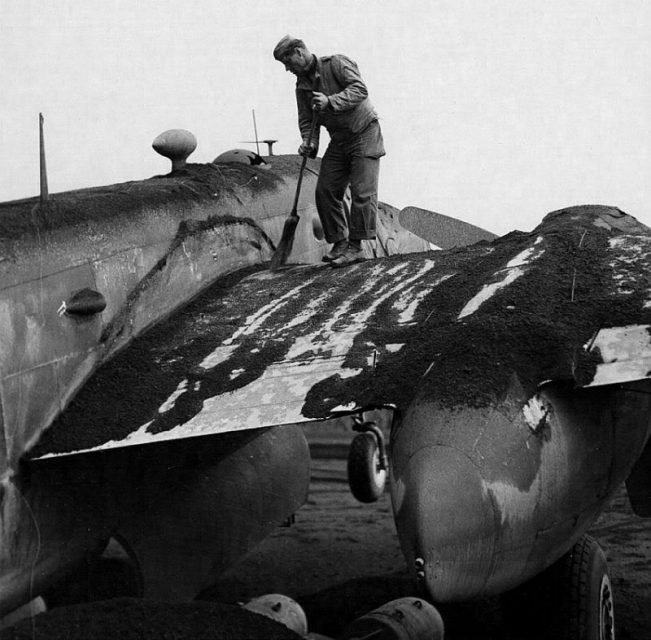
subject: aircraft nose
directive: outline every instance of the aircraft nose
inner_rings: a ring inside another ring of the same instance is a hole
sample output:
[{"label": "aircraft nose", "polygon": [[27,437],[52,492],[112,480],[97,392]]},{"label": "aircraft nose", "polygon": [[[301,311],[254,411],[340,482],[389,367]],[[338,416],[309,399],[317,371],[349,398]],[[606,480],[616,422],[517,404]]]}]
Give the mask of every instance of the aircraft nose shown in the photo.
[{"label": "aircraft nose", "polygon": [[401,456],[399,439],[392,449],[391,491],[396,526],[405,558],[417,574],[418,580],[435,602],[470,599],[480,594],[490,574],[495,542],[495,523],[492,503],[485,489],[479,470],[463,452],[450,446],[429,445],[420,447],[409,455]]}]

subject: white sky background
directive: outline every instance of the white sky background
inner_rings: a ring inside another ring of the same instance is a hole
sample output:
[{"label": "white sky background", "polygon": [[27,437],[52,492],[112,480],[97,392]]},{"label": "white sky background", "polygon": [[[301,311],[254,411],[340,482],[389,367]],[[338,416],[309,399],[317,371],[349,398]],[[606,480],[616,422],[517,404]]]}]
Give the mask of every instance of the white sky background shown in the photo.
[{"label": "white sky background", "polygon": [[388,154],[382,161],[379,198],[398,207],[416,205],[459,218],[502,234],[514,229],[531,230],[548,211],[576,204],[593,203],[616,205],[651,227],[651,0],[341,0],[335,1],[205,0],[2,0],[0,27],[0,201],[38,195],[38,112],[44,113],[49,192],[141,179],[168,172],[171,164],[151,149],[152,140],[166,129],[185,128],[197,135],[198,147],[188,160],[207,163],[229,148],[256,148],[241,141],[254,139],[252,113],[255,108],[259,139],[276,138],[275,153],[295,153],[299,143],[293,79],[272,57],[273,46],[286,33],[303,38],[315,54],[344,53],[357,61],[381,120]]}]

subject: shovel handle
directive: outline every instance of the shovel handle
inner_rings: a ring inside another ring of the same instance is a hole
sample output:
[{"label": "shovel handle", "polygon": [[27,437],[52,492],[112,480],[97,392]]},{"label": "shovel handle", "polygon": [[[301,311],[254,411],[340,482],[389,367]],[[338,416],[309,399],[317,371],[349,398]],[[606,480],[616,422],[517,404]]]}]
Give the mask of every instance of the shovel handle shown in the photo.
[{"label": "shovel handle", "polygon": [[[296,215],[299,197],[300,193],[304,170],[307,162],[307,156],[304,155],[302,161],[299,173],[295,195],[293,204],[291,212],[291,215]],[[307,145],[309,147],[313,139],[316,126],[316,122],[317,118],[314,112],[310,131],[308,138]]]}]

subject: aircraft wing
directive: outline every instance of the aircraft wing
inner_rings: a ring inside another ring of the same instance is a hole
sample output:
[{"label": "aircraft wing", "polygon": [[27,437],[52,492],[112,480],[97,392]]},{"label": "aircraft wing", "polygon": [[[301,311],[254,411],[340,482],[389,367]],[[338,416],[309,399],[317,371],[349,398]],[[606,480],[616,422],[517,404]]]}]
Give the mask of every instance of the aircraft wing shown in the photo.
[{"label": "aircraft wing", "polygon": [[[368,405],[369,395],[357,392],[373,382],[374,372],[387,356],[402,349],[412,328],[418,303],[426,296],[434,282],[450,277],[448,270],[425,253],[412,260],[392,259],[369,261],[342,273],[327,266],[300,266],[273,273],[260,266],[223,279],[189,306],[142,336],[98,370],[45,435],[33,453],[36,457],[101,449],[321,419],[353,410],[361,402]],[[391,404],[392,393],[371,394],[379,404]],[[321,385],[337,387],[325,397],[314,396],[315,390]],[[383,327],[376,321],[389,312],[391,322]],[[471,255],[457,257],[463,262]]]},{"label": "aircraft wing", "polygon": [[[345,269],[332,269],[326,265],[293,267],[274,274],[260,267],[223,278],[186,308],[144,334],[97,371],[31,452],[36,458],[328,418],[358,409],[383,406],[406,407],[416,397],[427,393],[443,404],[483,404],[502,397],[517,379],[527,399],[547,380],[563,380],[581,387],[592,383],[598,367],[611,357],[595,348],[597,332],[626,327],[637,337],[647,335],[651,319],[651,232],[639,223],[624,231],[604,221],[619,211],[605,207],[578,207],[551,214],[531,233],[514,232],[495,241],[462,248],[369,260]],[[638,368],[640,378],[648,377],[648,370]]]}]

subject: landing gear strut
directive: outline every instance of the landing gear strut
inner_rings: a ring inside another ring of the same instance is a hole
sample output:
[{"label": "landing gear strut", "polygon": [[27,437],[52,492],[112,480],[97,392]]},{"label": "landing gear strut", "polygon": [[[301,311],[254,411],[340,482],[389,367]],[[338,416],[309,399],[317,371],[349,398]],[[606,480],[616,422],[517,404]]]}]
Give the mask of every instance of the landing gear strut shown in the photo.
[{"label": "landing gear strut", "polygon": [[360,432],[356,435],[351,444],[348,457],[348,478],[351,491],[354,497],[361,502],[370,503],[378,500],[384,491],[388,468],[388,459],[383,434],[375,421],[365,421],[359,417],[354,417],[353,430]]}]

